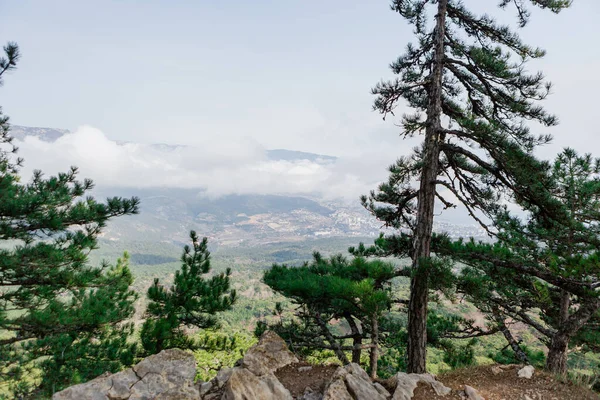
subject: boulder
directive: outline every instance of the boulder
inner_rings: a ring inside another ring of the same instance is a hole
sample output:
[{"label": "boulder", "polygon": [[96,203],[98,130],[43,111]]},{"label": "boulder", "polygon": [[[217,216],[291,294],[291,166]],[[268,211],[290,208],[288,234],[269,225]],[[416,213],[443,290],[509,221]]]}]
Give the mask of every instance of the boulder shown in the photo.
[{"label": "boulder", "polygon": [[534,367],[530,365],[527,365],[518,371],[518,377],[522,378],[531,379],[534,373]]},{"label": "boulder", "polygon": [[338,378],[333,380],[326,388],[323,396],[323,400],[354,400],[348,391],[345,384],[343,380]]},{"label": "boulder", "polygon": [[215,378],[214,381],[219,388],[222,388],[226,383],[229,379],[233,372],[233,368],[220,369]]},{"label": "boulder", "polygon": [[491,372],[495,375],[497,375],[503,372],[503,369],[501,367],[497,366],[492,366],[491,368]]},{"label": "boulder", "polygon": [[277,379],[274,375],[269,374],[258,377],[249,370],[245,368],[234,368],[230,377],[225,386],[225,390],[221,400],[246,400],[250,399],[273,400],[293,400],[290,393]]},{"label": "boulder", "polygon": [[203,396],[210,391],[214,387],[213,382],[212,382],[208,381],[210,382],[205,382],[201,384],[199,391],[200,396]]},{"label": "boulder", "polygon": [[465,389],[464,390],[466,397],[467,400],[485,400],[479,393],[476,389],[468,385],[465,385]]},{"label": "boulder", "polygon": [[288,348],[286,343],[278,335],[271,331],[266,331],[260,338],[259,343],[248,350],[243,358],[241,366],[247,369],[254,374],[258,376],[264,375],[272,373],[278,369],[292,363],[298,362],[297,358]]},{"label": "boulder", "polygon": [[346,381],[346,385],[350,394],[357,400],[386,400],[386,397],[380,394],[369,379],[365,380],[359,376],[354,374],[348,374],[345,379]]},{"label": "boulder", "polygon": [[199,395],[198,388],[193,384],[196,372],[196,364],[193,354],[177,349],[169,349],[145,359],[132,368],[115,374],[105,374],[89,382],[73,386],[55,394],[52,400],[78,400],[82,399],[99,400],[117,400],[126,399],[133,400],[150,399],[173,400],[198,399]]},{"label": "boulder", "polygon": [[353,375],[362,380],[369,381],[370,383],[370,378],[366,372],[361,368],[359,364],[355,363],[351,363],[347,365],[344,368],[348,373]]},{"label": "boulder", "polygon": [[323,394],[316,392],[311,388],[307,387],[305,390],[304,394],[298,398],[296,399],[299,400],[323,400]]},{"label": "boulder", "polygon": [[433,375],[427,373],[423,374],[408,374],[401,372],[395,375],[396,387],[392,400],[410,400],[414,396],[414,392],[419,382],[424,382],[429,384],[434,390],[438,396],[445,396],[451,392],[451,389],[442,384],[441,382],[437,381]]},{"label": "boulder", "polygon": [[379,383],[375,382],[377,383],[373,383],[373,385],[378,392],[387,399],[391,398],[391,394]]},{"label": "boulder", "polygon": [[351,363],[343,367],[339,367],[335,372],[332,378],[332,382],[328,386],[325,391],[323,399],[336,400],[340,399],[367,400],[385,400],[390,397],[389,393],[378,383],[374,384],[366,372],[356,363]]}]

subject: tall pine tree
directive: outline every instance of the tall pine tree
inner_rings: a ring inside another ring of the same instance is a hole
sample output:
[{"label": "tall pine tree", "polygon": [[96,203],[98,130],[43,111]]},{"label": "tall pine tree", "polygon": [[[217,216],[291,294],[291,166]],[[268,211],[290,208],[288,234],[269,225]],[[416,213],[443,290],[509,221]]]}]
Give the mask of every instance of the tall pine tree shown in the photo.
[{"label": "tall pine tree", "polygon": [[[536,197],[545,181],[535,177],[535,171],[542,168],[530,155],[533,148],[550,140],[548,136],[533,136],[524,121],[536,121],[546,126],[554,125],[558,121],[535,103],[548,95],[550,87],[540,74],[527,75],[523,65],[527,60],[544,56],[542,50],[524,44],[516,34],[487,15],[479,16],[468,10],[461,0],[394,0],[391,7],[414,27],[417,44],[409,44],[405,53],[390,66],[399,79],[380,83],[372,90],[376,97],[374,108],[385,116],[393,112],[402,98],[417,112],[404,116],[401,123],[404,138],[424,133],[422,145],[411,156],[402,158],[390,168],[391,178],[368,197],[363,197],[363,204],[376,216],[389,226],[409,229],[413,240],[412,252],[413,270],[408,315],[408,372],[423,373],[426,369],[426,330],[431,239],[436,198],[446,207],[454,207],[456,202],[462,203],[472,217],[483,223],[479,211],[485,212],[498,204],[500,194],[506,190],[540,203],[544,200]],[[525,26],[529,16],[525,0],[501,0],[500,7],[514,6],[517,10],[519,26]],[[557,12],[570,5],[570,0],[529,0],[533,5]],[[419,187],[412,186],[415,180],[419,181]]]},{"label": "tall pine tree", "polygon": [[[112,267],[107,264],[92,267],[87,260],[89,252],[97,247],[97,238],[110,218],[137,213],[139,202],[137,198],[126,199],[115,197],[102,203],[85,194],[94,187],[91,180],[77,181],[77,168],[47,179],[37,170],[29,183],[24,183],[18,173],[22,160],[14,158],[8,118],[3,115],[0,119],[0,380],[12,386],[14,396],[27,395],[50,394],[71,384],[92,378],[105,371],[115,371],[132,360],[133,350],[126,337],[132,327],[122,323],[133,314],[134,293],[129,289],[132,279],[125,260]],[[6,56],[0,59],[0,80],[7,71],[14,69],[19,58],[19,51],[16,44],[10,43],[4,48]]]}]

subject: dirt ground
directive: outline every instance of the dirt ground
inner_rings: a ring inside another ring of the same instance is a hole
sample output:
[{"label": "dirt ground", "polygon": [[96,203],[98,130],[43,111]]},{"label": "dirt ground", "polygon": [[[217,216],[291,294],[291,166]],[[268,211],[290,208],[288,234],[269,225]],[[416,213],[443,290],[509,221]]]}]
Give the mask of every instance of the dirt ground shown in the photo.
[{"label": "dirt ground", "polygon": [[465,369],[457,370],[438,376],[437,379],[453,390],[450,395],[443,397],[437,396],[430,386],[422,384],[415,390],[414,400],[435,400],[439,399],[450,400],[465,399],[459,395],[467,384],[478,390],[479,394],[488,400],[599,400],[600,396],[586,389],[570,383],[563,383],[557,380],[552,375],[537,369],[531,379],[518,378],[517,373],[519,366],[507,366],[502,368],[499,373],[495,374],[490,366],[481,366]]},{"label": "dirt ground", "polygon": [[315,392],[323,393],[325,386],[331,379],[334,373],[339,366],[335,365],[313,365],[303,362],[299,362],[281,368],[275,372],[276,377],[290,392],[294,398],[301,396],[305,391],[308,386]]},{"label": "dirt ground", "polygon": [[[432,388],[428,384],[420,383],[415,391],[414,400],[465,400],[463,392],[466,385],[472,386],[487,400],[600,400],[600,396],[591,391],[573,384],[560,382],[551,375],[541,370],[536,370],[531,379],[519,378],[516,373],[521,367],[516,365],[499,367],[481,366],[457,370],[437,376],[437,379],[452,389],[451,393],[444,397],[436,395]],[[305,393],[308,386],[315,392],[323,393],[325,387],[338,367],[337,365],[311,365],[305,362],[299,362],[279,369],[275,373],[280,382],[289,390],[295,399]],[[390,387],[390,380],[385,381],[379,380],[393,394],[394,387]]]}]

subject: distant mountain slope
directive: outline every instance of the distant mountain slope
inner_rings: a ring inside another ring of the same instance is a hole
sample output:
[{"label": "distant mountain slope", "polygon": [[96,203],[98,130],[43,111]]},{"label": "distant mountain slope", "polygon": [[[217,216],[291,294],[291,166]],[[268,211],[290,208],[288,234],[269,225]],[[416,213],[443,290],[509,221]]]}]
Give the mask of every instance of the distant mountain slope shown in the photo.
[{"label": "distant mountain slope", "polygon": [[62,136],[66,134],[70,133],[70,131],[65,129],[45,128],[41,127],[27,127],[15,125],[11,125],[10,134],[16,139],[22,141],[27,137],[36,137],[43,141],[49,142],[53,142]]},{"label": "distant mountain slope", "polygon": [[111,240],[166,241],[181,243],[185,243],[190,229],[197,230],[221,245],[257,244],[284,241],[292,241],[321,236],[356,236],[373,235],[379,231],[364,210],[343,208],[335,205],[324,205],[315,200],[302,197],[252,194],[222,196],[217,198],[209,197],[197,189],[147,188],[142,189],[117,187],[95,190],[93,194],[99,198],[115,196],[138,196],[141,200],[141,211],[139,215],[115,219],[109,225],[104,238]]},{"label": "distant mountain slope", "polygon": [[[11,135],[16,139],[22,141],[27,137],[36,137],[43,141],[49,142],[53,142],[62,136],[71,132],[67,129],[63,129],[36,127],[30,127],[15,125],[11,125]],[[266,153],[269,160],[295,161],[302,160],[306,160],[314,162],[324,163],[335,162],[337,157],[328,155],[324,155],[306,152],[283,149],[274,149],[272,150],[267,150]],[[183,145],[159,143],[149,145],[155,149],[164,152],[170,152],[179,148],[188,147]],[[128,143],[124,141],[116,141],[117,144],[122,145]]]},{"label": "distant mountain slope", "polygon": [[[311,238],[338,237],[375,237],[383,228],[380,222],[376,220],[356,202],[349,205],[340,201],[327,201],[322,198],[308,196],[252,194],[233,194],[217,197],[209,197],[203,189],[168,188],[162,187],[138,188],[133,187],[97,187],[92,194],[100,199],[115,196],[129,197],[138,196],[141,200],[141,211],[139,215],[118,218],[110,222],[104,234],[104,239],[114,241],[138,241],[158,243],[187,243],[189,230],[193,229],[211,238],[212,244],[227,246],[252,245],[263,245],[276,242],[294,242]],[[266,156],[271,160],[294,162],[306,160],[312,163],[327,164],[335,162],[337,157],[283,149],[267,150]],[[12,126],[12,134],[19,140],[33,136],[49,143],[70,132],[63,129],[36,128]],[[471,226],[458,226],[437,221],[436,229],[448,232],[453,236],[482,236],[481,229]],[[165,153],[174,151],[183,146],[164,144],[153,144],[152,148]]]},{"label": "distant mountain slope", "polygon": [[268,150],[267,153],[269,159],[276,160],[294,161],[301,160],[306,160],[316,162],[335,162],[337,159],[337,157],[327,155],[323,155],[305,152],[298,151],[294,151],[283,149],[276,149],[272,150]]}]

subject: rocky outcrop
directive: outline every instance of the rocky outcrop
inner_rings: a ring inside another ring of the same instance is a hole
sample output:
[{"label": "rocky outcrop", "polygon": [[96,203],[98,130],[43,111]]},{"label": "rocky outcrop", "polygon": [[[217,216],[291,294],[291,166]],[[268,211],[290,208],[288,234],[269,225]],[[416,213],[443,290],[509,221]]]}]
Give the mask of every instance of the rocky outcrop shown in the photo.
[{"label": "rocky outcrop", "polygon": [[297,357],[288,349],[287,345],[278,335],[271,331],[267,331],[261,336],[259,344],[249,349],[244,356],[242,362],[242,368],[245,368],[257,376],[261,376],[267,374],[272,373],[278,369],[287,365],[298,362]]},{"label": "rocky outcrop", "polygon": [[299,362],[297,358],[287,347],[286,343],[277,335],[271,331],[267,331],[261,336],[259,343],[248,350],[241,361],[239,367],[220,371],[216,378],[203,385],[211,387],[203,392],[203,399],[209,400],[213,399],[234,400],[259,399],[272,400],[293,400],[292,394],[278,381],[274,374],[276,370],[290,364]]},{"label": "rocky outcrop", "polygon": [[81,400],[85,399],[102,400],[125,400],[160,399],[164,400],[199,399],[199,388],[193,384],[196,373],[196,363],[193,354],[177,349],[169,349],[145,359],[134,367],[115,374],[105,374],[89,382],[71,387],[55,394],[52,400]]},{"label": "rocky outcrop", "polygon": [[[265,332],[257,344],[250,349],[234,368],[222,369],[212,381],[194,383],[196,372],[196,362],[191,353],[176,349],[167,350],[147,358],[130,369],[114,374],[105,374],[87,383],[74,386],[54,395],[53,400],[148,400],[152,399],[169,400],[295,400],[408,400],[413,398],[415,390],[420,382],[429,385],[440,398],[452,392],[431,374],[411,374],[399,373],[385,381],[373,382],[368,375],[358,364],[352,363],[343,367],[327,366],[312,366],[299,362],[280,337],[271,332]],[[474,388],[466,386],[459,394],[465,399],[483,400]],[[519,371],[519,377],[534,371]],[[310,372],[319,379],[310,381]]]}]

